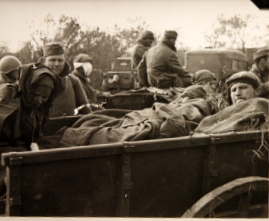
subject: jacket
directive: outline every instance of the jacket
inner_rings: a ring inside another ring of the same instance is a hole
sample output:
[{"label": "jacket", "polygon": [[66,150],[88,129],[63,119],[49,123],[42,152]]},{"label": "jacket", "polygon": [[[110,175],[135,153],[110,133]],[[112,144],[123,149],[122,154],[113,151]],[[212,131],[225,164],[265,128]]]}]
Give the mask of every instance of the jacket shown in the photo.
[{"label": "jacket", "polygon": [[186,87],[192,84],[191,76],[188,71],[187,71],[180,65],[176,51],[175,47],[169,40],[163,39],[159,44],[149,49],[144,55],[138,67],[138,74],[141,86],[153,86],[159,88],[167,88],[175,86],[178,87]]},{"label": "jacket", "polygon": [[[60,77],[56,76],[50,69],[40,64],[27,64],[29,65],[24,65],[19,68],[20,75],[17,84],[17,93],[15,97],[9,98],[8,103],[0,104],[0,141],[5,142],[12,145],[18,145],[29,146],[31,142],[35,141],[41,134],[42,129],[48,119],[48,111],[51,103],[53,99],[56,95],[58,90],[60,81]],[[37,82],[40,76],[45,74],[50,75],[54,81],[54,88],[48,100],[41,106],[37,108],[32,105],[28,98],[29,94],[33,92],[32,86]]]},{"label": "jacket", "polygon": [[82,86],[85,92],[89,103],[96,103],[96,99],[95,92],[90,82],[86,79],[90,79],[85,76],[85,73],[83,69],[83,68],[78,67],[80,68],[75,69],[71,74],[78,78],[79,79]]},{"label": "jacket", "polygon": [[[50,106],[49,116],[50,118],[54,117],[65,116],[70,116],[74,115],[74,109],[83,105],[88,104],[88,102],[86,94],[78,78],[70,74],[70,68],[68,64],[66,62],[63,72],[60,74],[61,78],[62,87],[61,90],[54,99],[51,108]],[[78,114],[87,114],[91,112],[92,111],[86,106],[80,110]]]},{"label": "jacket", "polygon": [[147,41],[143,40],[144,39],[139,39],[134,47],[134,49],[131,57],[131,61],[132,67],[133,69],[137,68],[138,65],[140,61],[141,61],[144,54],[150,47],[150,46]]},{"label": "jacket", "polygon": [[267,69],[263,70],[263,71],[258,68],[256,64],[253,64],[251,70],[251,72],[255,73],[260,79],[262,83],[268,82],[269,81],[268,77],[269,73],[269,70]]}]

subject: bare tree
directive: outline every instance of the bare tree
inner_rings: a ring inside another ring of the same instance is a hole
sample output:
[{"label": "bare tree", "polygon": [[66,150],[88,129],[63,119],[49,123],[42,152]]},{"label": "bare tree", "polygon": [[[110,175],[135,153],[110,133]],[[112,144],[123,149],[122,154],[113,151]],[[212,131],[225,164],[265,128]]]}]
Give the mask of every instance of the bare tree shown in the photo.
[{"label": "bare tree", "polygon": [[261,36],[261,32],[260,30],[264,24],[258,21],[260,20],[255,16],[249,14],[245,16],[239,15],[235,15],[229,18],[225,18],[223,15],[219,15],[217,21],[218,21],[217,25],[213,25],[213,33],[205,35],[205,39],[210,46],[217,48],[222,47],[226,47],[234,49],[239,49],[245,52],[246,46],[251,47],[260,41],[265,41],[264,36]]}]

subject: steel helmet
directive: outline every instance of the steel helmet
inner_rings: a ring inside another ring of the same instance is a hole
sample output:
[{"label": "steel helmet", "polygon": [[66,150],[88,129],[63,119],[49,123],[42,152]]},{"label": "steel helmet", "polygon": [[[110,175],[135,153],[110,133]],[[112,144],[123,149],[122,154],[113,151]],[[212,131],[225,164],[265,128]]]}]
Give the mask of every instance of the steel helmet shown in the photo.
[{"label": "steel helmet", "polygon": [[8,56],[4,56],[0,61],[0,72],[3,73],[8,73],[12,71],[12,70],[16,70],[21,64],[21,63],[15,56],[9,55]]}]

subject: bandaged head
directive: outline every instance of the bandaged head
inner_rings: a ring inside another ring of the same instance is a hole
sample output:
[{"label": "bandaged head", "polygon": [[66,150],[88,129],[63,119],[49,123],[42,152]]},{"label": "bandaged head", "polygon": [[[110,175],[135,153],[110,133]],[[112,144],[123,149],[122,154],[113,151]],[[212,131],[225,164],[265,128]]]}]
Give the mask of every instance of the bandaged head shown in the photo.
[{"label": "bandaged head", "polygon": [[82,54],[77,55],[74,59],[74,63],[73,64],[75,69],[80,68],[78,67],[83,67],[84,73],[85,71],[85,76],[90,76],[90,75],[92,72],[93,67],[92,66],[92,59],[89,55],[81,53]]}]

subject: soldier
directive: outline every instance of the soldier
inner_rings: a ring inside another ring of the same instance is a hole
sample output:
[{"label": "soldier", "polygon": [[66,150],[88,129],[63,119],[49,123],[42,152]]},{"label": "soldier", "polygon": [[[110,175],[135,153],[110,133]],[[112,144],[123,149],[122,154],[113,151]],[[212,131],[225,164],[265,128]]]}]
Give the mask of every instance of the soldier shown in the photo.
[{"label": "soldier", "polygon": [[9,55],[3,57],[0,62],[0,84],[5,83],[13,83],[17,80],[18,74],[18,68],[21,64],[21,63],[15,56]]},{"label": "soldier", "polygon": [[191,80],[191,76],[180,64],[178,60],[177,51],[175,45],[177,38],[177,31],[165,31],[164,36],[160,43],[153,47],[148,50],[144,55],[138,67],[138,74],[140,82],[140,86],[151,86],[159,88],[182,87],[186,87],[192,84]]},{"label": "soldier", "polygon": [[65,59],[65,52],[61,44],[57,42],[49,42],[44,46],[43,51],[43,56],[40,61],[47,66],[57,75],[61,77],[61,91],[54,100],[51,108],[50,109],[50,117],[69,116],[75,114],[74,110],[79,107],[79,114],[87,114],[91,112],[85,91],[84,91],[79,79],[73,75],[70,75],[70,68],[68,64]]},{"label": "soldier", "polygon": [[254,58],[255,62],[250,70],[254,73],[260,78],[262,84],[263,83],[268,82],[269,68],[269,62],[268,57],[269,53],[269,49],[261,49],[254,54]]},{"label": "soldier", "polygon": [[[27,65],[22,65],[19,70],[20,74],[16,83],[17,92],[16,96],[5,104],[0,104],[0,154],[6,152],[31,150],[31,144],[36,141],[41,134],[42,129],[48,119],[48,113],[50,104],[57,93],[58,85],[60,81],[59,77],[54,74],[50,69],[40,64],[36,64],[34,65],[31,64]],[[0,194],[4,194],[5,190],[4,178],[5,176],[5,167],[0,166]],[[8,85],[10,84],[6,83],[4,84]]]},{"label": "soldier", "polygon": [[61,79],[53,73],[50,69],[41,64],[30,64],[28,65],[22,65],[19,70],[19,75],[18,80],[15,84],[17,89],[17,94],[5,104],[0,104],[1,115],[0,122],[0,140],[3,141],[14,144],[18,141],[22,140],[28,145],[38,137],[42,128],[42,127],[48,118],[48,110],[52,101],[58,92],[58,85]]},{"label": "soldier", "polygon": [[86,94],[88,99],[89,103],[96,103],[96,98],[95,93],[90,81],[90,74],[91,74],[93,69],[92,64],[92,59],[89,55],[81,53],[74,58],[73,64],[74,66],[74,71],[71,73],[75,76],[80,79],[81,83]]},{"label": "soldier", "polygon": [[259,97],[260,93],[260,87],[261,83],[259,77],[253,73],[249,71],[244,71],[231,75],[226,81],[229,92],[229,102],[231,105],[225,108],[219,112],[202,120],[199,125],[194,131],[198,134],[200,133],[211,134],[228,133],[232,131],[264,130],[268,130],[268,105],[269,103],[267,99],[261,98]]},{"label": "soldier", "polygon": [[262,84],[261,85],[261,92],[260,96],[265,98],[269,99],[269,83],[268,79],[269,71],[269,62],[268,57],[269,53],[269,49],[261,49],[254,54],[254,58],[255,62],[250,70],[254,73],[260,78]]},{"label": "soldier", "polygon": [[217,80],[215,74],[211,72],[208,70],[198,70],[193,76],[193,84],[196,85],[200,85],[204,88],[207,93],[207,99],[211,105],[212,107],[212,112],[213,114],[226,107],[229,106],[228,102],[223,98],[221,94],[217,94],[216,91]]},{"label": "soldier", "polygon": [[261,91],[260,87],[261,83],[259,78],[254,73],[247,71],[243,71],[238,73],[234,74],[228,78],[226,82],[228,86],[229,90],[229,100],[230,104],[235,104],[254,98],[259,97]]},{"label": "soldier", "polygon": [[140,38],[137,41],[134,47],[132,54],[132,61],[131,59],[132,64],[132,68],[135,70],[141,60],[144,54],[151,46],[154,40],[154,36],[153,32],[147,30],[142,33]]},{"label": "soldier", "polygon": [[216,85],[217,83],[215,74],[211,72],[208,70],[198,70],[193,76],[193,84],[200,85],[202,85],[204,89],[208,92],[215,92],[216,90]]}]

